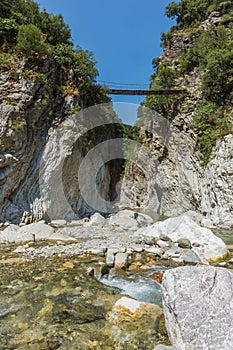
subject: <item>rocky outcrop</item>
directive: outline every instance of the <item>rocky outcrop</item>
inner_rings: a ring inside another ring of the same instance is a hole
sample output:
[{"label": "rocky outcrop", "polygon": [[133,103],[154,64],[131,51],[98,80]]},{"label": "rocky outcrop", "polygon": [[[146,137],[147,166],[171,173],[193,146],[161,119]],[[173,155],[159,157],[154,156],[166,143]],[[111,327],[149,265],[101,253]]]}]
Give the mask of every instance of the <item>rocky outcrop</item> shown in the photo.
[{"label": "rocky outcrop", "polygon": [[[198,157],[195,153],[196,140],[194,134],[187,130],[188,118],[184,115],[179,120],[177,119],[171,124],[167,124],[168,138],[162,138],[157,136],[157,126],[148,129],[142,127],[142,136],[145,140],[145,145],[148,149],[147,153],[139,154],[134,164],[129,165],[126,170],[122,185],[121,198],[121,203],[123,206],[147,208],[155,212],[159,215],[176,216],[188,210],[198,210],[201,201],[200,192],[200,180],[202,176],[203,170],[200,164]],[[145,168],[140,167],[142,162],[146,164]],[[147,132],[150,135],[145,139]],[[160,121],[161,116],[157,119]]]},{"label": "rocky outcrop", "polygon": [[216,225],[231,226],[233,223],[233,135],[229,135],[217,144],[215,157],[208,164],[204,174],[201,190],[202,192],[201,207],[201,211]]},{"label": "rocky outcrop", "polygon": [[[140,134],[143,145],[149,149],[146,155],[138,153],[138,160],[128,165],[123,181],[121,197],[122,205],[151,209],[159,215],[172,216],[177,216],[188,210],[193,210],[201,212],[215,225],[232,226],[233,222],[232,203],[233,192],[232,185],[232,156],[233,152],[232,135],[225,136],[224,140],[219,140],[217,146],[213,148],[210,162],[206,168],[203,164],[197,147],[198,143],[198,136],[190,126],[197,111],[197,107],[202,98],[202,78],[204,71],[195,66],[187,73],[181,72],[174,83],[173,88],[186,88],[187,94],[183,96],[177,96],[162,117],[155,113],[148,124],[143,113],[139,117],[142,129]],[[164,52],[159,58],[158,73],[160,65],[166,64],[173,69],[179,71],[180,64],[179,59],[182,51],[193,47],[197,33],[188,29],[182,30],[173,28],[166,40]],[[207,20],[200,24],[199,31],[208,30],[223,20],[219,13],[212,13]],[[161,127],[165,133],[164,124],[160,122],[163,117],[167,118],[167,137],[161,137]],[[147,164],[146,168],[141,167],[142,159]],[[156,81],[156,72],[152,77],[152,83]],[[160,127],[150,126],[157,121]],[[170,104],[167,96],[168,101],[164,102],[165,107]],[[146,114],[153,114],[151,111]],[[229,96],[229,106],[231,104]]]},{"label": "rocky outcrop", "polygon": [[[79,92],[73,78],[72,72],[61,70],[53,59],[46,60],[42,59],[36,63],[30,62],[26,59],[12,59],[10,66],[1,66],[0,79],[1,98],[0,107],[0,220],[4,221],[29,223],[43,219],[49,220],[58,219],[76,218],[89,213],[93,213],[96,209],[85,203],[80,193],[80,189],[77,183],[77,174],[80,163],[90,148],[116,134],[114,127],[110,126],[106,132],[99,129],[111,119],[112,125],[115,115],[110,107],[105,109],[106,113],[101,113],[95,118],[89,114],[75,116],[74,111],[80,108],[81,100]],[[117,175],[114,181],[119,181],[120,171],[117,164],[105,165],[103,160],[97,176],[97,187],[100,195],[107,199],[111,197],[111,188],[115,188],[110,176],[113,167],[115,167]],[[100,151],[98,157],[102,160]],[[106,120],[107,112],[110,117]],[[72,114],[74,119],[69,119]]]},{"label": "rocky outcrop", "polygon": [[233,348],[233,320],[232,315],[233,301],[232,297],[233,279],[233,275],[225,269],[220,268],[203,266],[193,267],[188,266],[169,270],[164,273],[162,286],[163,294],[163,304],[166,324],[170,340],[174,347],[180,350],[203,350],[205,349],[228,350]]}]

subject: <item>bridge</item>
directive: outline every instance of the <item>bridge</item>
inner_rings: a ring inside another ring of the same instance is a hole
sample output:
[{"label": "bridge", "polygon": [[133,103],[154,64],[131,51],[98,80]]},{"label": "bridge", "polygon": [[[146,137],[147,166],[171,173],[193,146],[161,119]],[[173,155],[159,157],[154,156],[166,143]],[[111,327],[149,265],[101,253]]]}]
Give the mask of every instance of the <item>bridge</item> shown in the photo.
[{"label": "bridge", "polygon": [[148,89],[148,85],[125,84],[116,83],[103,81],[98,81],[98,83],[104,87],[106,91],[106,94],[113,95],[174,95],[186,93],[188,92],[184,89]]}]

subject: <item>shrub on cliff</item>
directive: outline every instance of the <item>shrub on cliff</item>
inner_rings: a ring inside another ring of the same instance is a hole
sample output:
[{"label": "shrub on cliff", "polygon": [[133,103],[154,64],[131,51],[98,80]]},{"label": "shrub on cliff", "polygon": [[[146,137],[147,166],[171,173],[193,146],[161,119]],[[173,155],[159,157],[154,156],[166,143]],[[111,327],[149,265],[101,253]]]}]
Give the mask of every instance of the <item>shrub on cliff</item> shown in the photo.
[{"label": "shrub on cliff", "polygon": [[29,25],[23,25],[19,27],[18,36],[17,34],[16,50],[25,54],[29,56],[40,55],[45,55],[47,54],[49,50],[49,46],[48,45],[45,41],[43,34],[39,28],[32,24],[27,24]]}]

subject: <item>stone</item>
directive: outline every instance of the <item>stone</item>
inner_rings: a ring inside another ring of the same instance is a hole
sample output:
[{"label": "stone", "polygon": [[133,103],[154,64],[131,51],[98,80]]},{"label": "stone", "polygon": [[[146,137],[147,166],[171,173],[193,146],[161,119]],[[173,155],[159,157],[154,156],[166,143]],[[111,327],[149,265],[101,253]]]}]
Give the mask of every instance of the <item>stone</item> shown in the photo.
[{"label": "stone", "polygon": [[67,225],[67,221],[65,220],[52,220],[50,223],[51,226],[56,227],[63,227]]},{"label": "stone", "polygon": [[143,252],[144,250],[144,245],[140,244],[137,244],[134,243],[130,244],[130,247],[133,251],[138,252]]},{"label": "stone", "polygon": [[145,248],[145,251],[148,253],[155,254],[153,255],[160,256],[160,258],[163,254],[163,250],[161,248],[155,247],[148,247],[150,248]]},{"label": "stone", "polygon": [[84,225],[90,226],[95,225],[104,224],[106,220],[101,214],[97,213],[95,213],[95,214],[91,216],[89,222],[88,222]]},{"label": "stone", "polygon": [[158,306],[154,304],[147,303],[138,301],[134,299],[126,297],[122,297],[115,303],[111,311],[107,315],[107,320],[112,324],[116,325],[120,325],[130,323],[136,321],[141,318],[148,316],[153,316],[157,320],[162,314],[162,309]]},{"label": "stone", "polygon": [[226,269],[218,267],[208,266],[185,266],[165,271],[163,278],[162,286],[163,306],[167,329],[170,340],[173,346],[178,349],[188,349],[192,350],[201,349],[217,349],[226,350],[233,349],[233,300],[232,296],[233,284],[233,274]]},{"label": "stone", "polygon": [[159,239],[167,242],[172,242],[171,238],[165,234],[163,233],[162,232],[159,236]]},{"label": "stone", "polygon": [[106,259],[106,263],[109,267],[113,267],[114,265],[116,250],[114,249],[108,248],[110,249],[107,249]]},{"label": "stone", "polygon": [[202,259],[200,259],[198,255],[192,250],[188,250],[184,252],[183,252],[181,256],[181,260],[186,263],[192,263],[194,264],[199,263],[203,263]]},{"label": "stone", "polygon": [[157,240],[156,244],[161,248],[166,248],[171,247],[171,243],[170,242],[159,239],[160,240]]},{"label": "stone", "polygon": [[35,236],[35,240],[40,239],[47,239],[51,236],[52,236],[54,232],[54,228],[46,224],[40,223],[33,223],[20,228],[19,227],[18,233],[22,238],[31,236],[32,237],[28,240],[33,240]]},{"label": "stone", "polygon": [[149,275],[149,279],[150,278],[154,280],[160,284],[162,283],[163,275],[163,273],[159,271],[155,272],[153,274]]},{"label": "stone", "polygon": [[107,249],[102,247],[98,248],[94,248],[90,249],[90,253],[94,255],[96,255],[103,256]]},{"label": "stone", "polygon": [[114,266],[115,268],[126,269],[128,265],[128,254],[126,253],[117,253],[115,257],[115,262]]},{"label": "stone", "polygon": [[[0,231],[0,243],[11,243],[19,241],[20,235],[18,235],[19,227],[16,225],[10,224],[10,225],[6,227],[3,231]],[[31,239],[31,234],[30,237]],[[23,239],[22,240],[23,242]]]},{"label": "stone", "polygon": [[144,235],[143,240],[145,243],[145,244],[149,245],[153,245],[156,244],[156,243],[158,239],[157,239],[154,237],[149,236],[145,236]]},{"label": "stone", "polygon": [[[175,242],[182,238],[186,238],[191,242],[192,246],[192,250],[198,255],[201,260],[216,260],[225,256],[228,251],[227,247],[223,241],[218,237],[214,235],[210,229],[202,227],[193,221],[189,216],[185,215],[180,215],[180,216],[172,218],[167,219],[163,221],[158,222],[144,229],[144,236],[148,236],[152,237],[159,238],[160,234],[164,233],[170,237],[173,242]],[[156,244],[161,244],[159,240]],[[197,242],[199,246],[194,246]],[[166,243],[168,242],[160,241]]]},{"label": "stone", "polygon": [[66,270],[68,268],[69,269],[73,269],[75,266],[74,262],[70,261],[65,261],[67,262],[63,263],[63,266]]},{"label": "stone", "polygon": [[18,246],[14,251],[14,253],[25,253],[26,251],[25,247],[21,246]]},{"label": "stone", "polygon": [[189,239],[185,238],[181,238],[177,240],[178,246],[181,248],[185,248],[190,249],[191,247],[191,241],[190,243]]},{"label": "stone", "polygon": [[109,224],[113,225],[114,226],[118,226],[125,230],[137,230],[138,228],[147,226],[153,222],[153,221],[150,216],[132,211],[130,210],[123,210],[116,213],[118,214],[112,215],[109,219]]}]

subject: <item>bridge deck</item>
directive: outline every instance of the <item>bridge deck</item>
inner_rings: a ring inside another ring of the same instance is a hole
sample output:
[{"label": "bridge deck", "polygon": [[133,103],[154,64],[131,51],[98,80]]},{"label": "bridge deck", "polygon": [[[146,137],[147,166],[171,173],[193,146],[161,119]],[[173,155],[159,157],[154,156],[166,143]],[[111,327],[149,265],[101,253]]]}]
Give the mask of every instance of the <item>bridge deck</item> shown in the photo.
[{"label": "bridge deck", "polygon": [[142,90],[124,89],[108,89],[106,92],[107,94],[112,95],[173,95],[185,93],[188,91],[180,89],[176,89],[154,90]]}]

